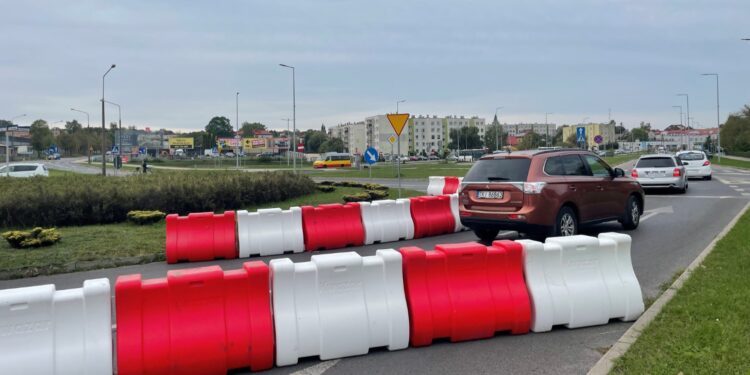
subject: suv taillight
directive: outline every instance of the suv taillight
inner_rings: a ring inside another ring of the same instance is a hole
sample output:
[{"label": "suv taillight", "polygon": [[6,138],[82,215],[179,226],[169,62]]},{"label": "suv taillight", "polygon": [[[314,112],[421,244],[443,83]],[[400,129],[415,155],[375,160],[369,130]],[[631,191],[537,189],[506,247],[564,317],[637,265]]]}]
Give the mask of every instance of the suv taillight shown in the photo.
[{"label": "suv taillight", "polygon": [[632,169],[631,172],[631,177],[634,178],[638,178],[638,173],[636,169]]},{"label": "suv taillight", "polygon": [[681,170],[678,168],[674,168],[673,173],[673,177],[680,177],[681,175]]},{"label": "suv taillight", "polygon": [[546,182],[524,182],[523,187],[524,193],[527,194],[539,194],[543,191],[542,190],[546,184]]},{"label": "suv taillight", "polygon": [[706,160],[703,164],[703,166],[709,166],[711,165],[710,161]]}]

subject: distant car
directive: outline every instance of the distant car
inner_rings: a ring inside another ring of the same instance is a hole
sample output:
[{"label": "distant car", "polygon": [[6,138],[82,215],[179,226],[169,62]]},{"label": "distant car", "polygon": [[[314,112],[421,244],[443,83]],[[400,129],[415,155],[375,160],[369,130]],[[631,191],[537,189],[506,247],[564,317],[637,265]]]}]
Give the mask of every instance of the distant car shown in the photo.
[{"label": "distant car", "polygon": [[418,160],[423,161],[425,161],[429,159],[425,156],[420,155],[419,157],[418,155]]},{"label": "distant car", "polygon": [[419,157],[417,156],[411,156],[407,159],[410,161],[418,161],[419,159]]},{"label": "distant car", "polygon": [[439,160],[439,157],[436,155],[430,155],[428,158],[428,160]]},{"label": "distant car", "polygon": [[686,169],[681,160],[676,156],[661,154],[642,155],[636,163],[635,167],[631,171],[631,177],[637,180],[644,189],[677,189],[679,193],[685,193],[688,188],[688,183]]},{"label": "distant car", "polygon": [[28,163],[26,164],[11,164],[10,166],[4,165],[0,168],[0,177],[20,177],[49,176],[48,168],[43,164],[39,163]]},{"label": "distant car", "polygon": [[712,180],[712,168],[708,156],[702,151],[683,151],[677,153],[676,156],[686,164],[687,176],[689,178],[701,178],[705,180]]},{"label": "distant car", "polygon": [[457,161],[458,159],[458,157],[454,155],[449,155],[451,156],[446,157],[446,160],[451,161]]},{"label": "distant car", "polygon": [[232,152],[228,152],[223,155],[226,157],[231,158],[235,157],[235,154]]},{"label": "distant car", "polygon": [[60,154],[58,153],[52,153],[54,154],[50,154],[47,156],[47,160],[60,160],[61,158]]},{"label": "distant car", "polygon": [[399,159],[402,164],[408,162],[406,161],[410,161],[410,157],[404,156],[400,158]]}]

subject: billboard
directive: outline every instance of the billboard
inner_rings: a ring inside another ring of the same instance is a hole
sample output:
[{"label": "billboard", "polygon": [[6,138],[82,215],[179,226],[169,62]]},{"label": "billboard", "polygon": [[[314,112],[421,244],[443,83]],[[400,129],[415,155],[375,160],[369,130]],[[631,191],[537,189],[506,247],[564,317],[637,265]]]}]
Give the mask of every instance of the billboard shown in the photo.
[{"label": "billboard", "polygon": [[171,149],[194,149],[194,139],[191,137],[173,137],[168,140],[170,150]]},{"label": "billboard", "polygon": [[246,149],[267,148],[266,139],[260,138],[244,138],[243,141],[243,148]]}]

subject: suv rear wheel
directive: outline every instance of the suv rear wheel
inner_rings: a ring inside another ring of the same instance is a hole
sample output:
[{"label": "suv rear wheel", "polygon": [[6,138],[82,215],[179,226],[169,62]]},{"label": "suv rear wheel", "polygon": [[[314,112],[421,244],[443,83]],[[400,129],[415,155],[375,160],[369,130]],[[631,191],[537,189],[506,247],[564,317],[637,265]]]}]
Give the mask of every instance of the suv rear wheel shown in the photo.
[{"label": "suv rear wheel", "polygon": [[473,231],[478,238],[479,238],[481,242],[486,243],[491,243],[497,236],[499,232],[499,228],[488,228],[473,228]]},{"label": "suv rear wheel", "polygon": [[632,230],[637,228],[639,224],[640,218],[642,211],[639,201],[634,195],[631,195],[627,201],[623,218],[621,221],[623,228],[627,230]]},{"label": "suv rear wheel", "polygon": [[557,216],[553,234],[556,236],[570,236],[578,234],[578,224],[575,212],[570,206],[565,206],[560,209]]}]

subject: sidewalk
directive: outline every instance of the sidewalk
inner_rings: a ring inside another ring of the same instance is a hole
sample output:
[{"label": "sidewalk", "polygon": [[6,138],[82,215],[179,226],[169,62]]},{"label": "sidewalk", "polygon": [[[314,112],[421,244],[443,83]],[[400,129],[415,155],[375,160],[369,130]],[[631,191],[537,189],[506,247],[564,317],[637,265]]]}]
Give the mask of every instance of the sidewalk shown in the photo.
[{"label": "sidewalk", "polygon": [[726,155],[722,155],[723,159],[724,158],[743,161],[750,162],[750,158],[736,156]]}]

